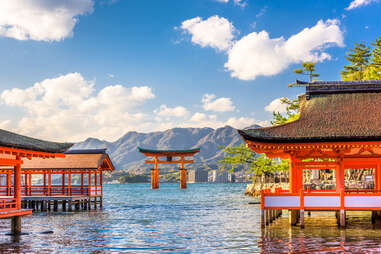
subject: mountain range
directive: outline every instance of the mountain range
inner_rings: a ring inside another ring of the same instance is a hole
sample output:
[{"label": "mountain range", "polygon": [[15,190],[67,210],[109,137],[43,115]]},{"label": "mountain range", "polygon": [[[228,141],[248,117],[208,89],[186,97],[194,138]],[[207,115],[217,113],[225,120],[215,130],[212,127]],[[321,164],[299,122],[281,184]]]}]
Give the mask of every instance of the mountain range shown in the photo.
[{"label": "mountain range", "polygon": [[[154,132],[149,133],[129,132],[114,142],[110,142],[94,138],[89,138],[74,145],[72,149],[81,149],[106,148],[117,170],[138,171],[145,171],[153,166],[145,164],[145,156],[138,152],[138,147],[162,150],[200,148],[200,153],[195,155],[195,162],[193,167],[208,169],[216,168],[219,160],[223,158],[224,152],[217,146],[235,146],[241,144],[243,140],[235,129],[229,126],[216,129],[210,128],[175,128],[164,131]],[[256,128],[261,126],[254,125],[248,128]]]}]

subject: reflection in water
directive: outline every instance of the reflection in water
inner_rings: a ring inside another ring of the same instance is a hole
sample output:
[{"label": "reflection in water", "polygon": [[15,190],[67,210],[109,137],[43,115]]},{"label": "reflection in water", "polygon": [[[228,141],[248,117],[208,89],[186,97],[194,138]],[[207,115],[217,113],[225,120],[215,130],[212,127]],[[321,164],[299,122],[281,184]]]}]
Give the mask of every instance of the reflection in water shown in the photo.
[{"label": "reflection in water", "polygon": [[370,219],[370,214],[365,212],[352,212],[347,217],[347,227],[341,230],[337,225],[334,213],[317,213],[311,217],[305,218],[305,228],[301,229],[298,227],[289,227],[287,215],[283,217],[275,223],[263,230],[261,240],[257,243],[263,253],[309,253],[313,252],[326,253],[338,253],[342,252],[349,253],[377,253],[381,252],[381,222],[372,225]]},{"label": "reflection in water", "polygon": [[[247,205],[252,199],[243,195],[245,184],[190,184],[186,190],[179,190],[178,184],[162,184],[159,190],[150,190],[150,184],[135,184],[133,185],[107,185],[104,189],[104,210],[72,213],[64,212],[52,214],[46,213],[38,213],[23,219],[23,231],[29,233],[18,238],[6,235],[10,228],[10,220],[0,220],[0,253],[79,253],[83,252],[100,253],[155,253],[159,252],[172,253],[249,253],[326,252],[381,252],[379,245],[381,241],[381,225],[371,225],[370,218],[352,216],[349,220],[347,230],[339,230],[333,215],[316,217],[314,213],[312,217],[306,217],[304,231],[297,227],[289,227],[286,215],[262,232],[259,226],[260,216],[258,205]],[[54,233],[45,233],[50,230]]]}]

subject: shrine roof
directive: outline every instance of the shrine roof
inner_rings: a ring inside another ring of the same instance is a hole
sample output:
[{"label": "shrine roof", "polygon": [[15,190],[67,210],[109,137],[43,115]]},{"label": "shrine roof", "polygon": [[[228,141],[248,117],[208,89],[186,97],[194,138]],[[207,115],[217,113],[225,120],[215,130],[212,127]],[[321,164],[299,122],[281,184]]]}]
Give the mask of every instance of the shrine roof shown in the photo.
[{"label": "shrine roof", "polygon": [[0,146],[27,150],[43,152],[52,153],[62,153],[69,149],[73,144],[71,143],[62,143],[46,141],[25,136],[21,135],[15,133],[0,129]]},{"label": "shrine roof", "polygon": [[153,154],[169,156],[177,154],[184,154],[182,155],[190,154],[194,154],[199,152],[200,150],[200,148],[185,149],[171,150],[163,150],[147,149],[138,147],[139,152],[146,154]]},{"label": "shrine roof", "polygon": [[318,82],[308,83],[297,81],[297,84],[306,85],[306,94],[299,96],[300,106],[300,116],[298,120],[285,124],[262,128],[243,130],[238,131],[245,140],[269,143],[298,143],[327,142],[356,141],[381,141],[381,80],[375,81],[348,81]]}]

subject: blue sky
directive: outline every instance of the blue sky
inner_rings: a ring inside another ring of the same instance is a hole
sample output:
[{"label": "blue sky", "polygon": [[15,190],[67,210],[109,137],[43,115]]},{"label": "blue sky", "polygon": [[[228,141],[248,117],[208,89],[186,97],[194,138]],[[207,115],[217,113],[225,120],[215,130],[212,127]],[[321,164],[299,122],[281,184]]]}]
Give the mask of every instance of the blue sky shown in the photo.
[{"label": "blue sky", "polygon": [[292,98],[303,92],[303,88],[288,88],[287,84],[298,78],[292,71],[304,60],[318,60],[317,68],[322,80],[339,80],[342,68],[346,63],[345,52],[357,42],[372,42],[381,35],[379,26],[380,20],[381,2],[369,0],[339,1],[321,0],[312,1],[256,0],[194,0],[190,1],[160,0],[34,0],[9,0],[0,2],[0,80],[1,106],[0,128],[36,137],[61,141],[79,141],[91,136],[113,141],[128,131],[157,131],[175,127],[220,127],[227,124],[240,128],[256,123],[267,125],[272,117],[271,110],[284,110],[275,99],[286,96]]}]

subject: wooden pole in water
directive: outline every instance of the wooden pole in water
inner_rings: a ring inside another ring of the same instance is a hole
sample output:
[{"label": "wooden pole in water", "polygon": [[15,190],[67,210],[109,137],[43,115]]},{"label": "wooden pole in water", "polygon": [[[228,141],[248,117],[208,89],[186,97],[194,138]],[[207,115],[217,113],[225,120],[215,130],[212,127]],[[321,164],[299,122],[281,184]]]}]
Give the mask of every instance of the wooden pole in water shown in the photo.
[{"label": "wooden pole in water", "polygon": [[152,169],[151,180],[151,188],[154,189],[158,189],[159,187],[159,177],[158,160],[158,156],[155,156],[154,160],[155,164],[155,166],[153,170]]},{"label": "wooden pole in water", "polygon": [[186,189],[187,187],[187,171],[184,167],[184,156],[181,156],[181,160],[180,177],[180,189]]},{"label": "wooden pole in water", "polygon": [[[16,159],[20,161],[20,164],[17,164],[14,168],[14,197],[16,204],[16,206],[17,210],[21,210],[21,158],[18,156],[16,156]],[[11,234],[16,235],[20,234],[21,232],[21,216],[14,216],[13,218],[12,216],[11,229]]]}]

